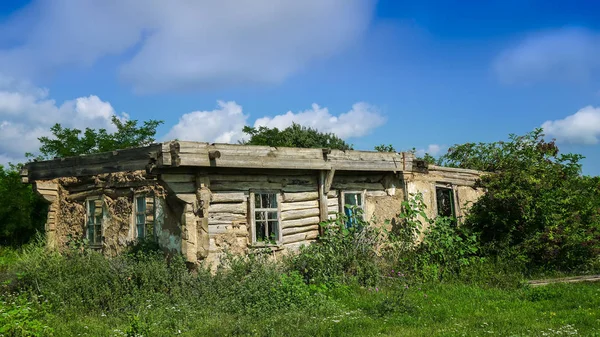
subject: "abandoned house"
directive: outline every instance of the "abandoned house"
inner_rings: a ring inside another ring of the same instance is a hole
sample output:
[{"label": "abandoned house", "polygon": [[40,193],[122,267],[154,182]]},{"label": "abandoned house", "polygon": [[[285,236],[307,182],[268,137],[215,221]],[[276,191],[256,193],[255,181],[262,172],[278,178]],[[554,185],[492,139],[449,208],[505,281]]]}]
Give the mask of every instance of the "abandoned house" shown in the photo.
[{"label": "abandoned house", "polygon": [[217,262],[225,251],[244,253],[258,247],[268,247],[275,251],[294,250],[317,239],[320,230],[319,223],[349,210],[346,205],[362,208],[365,220],[393,219],[400,211],[401,204],[411,193],[422,192],[429,218],[438,214],[460,218],[481,193],[474,185],[479,176],[477,171],[427,165],[415,159],[412,153],[391,153],[255,146],[173,141],[143,147],[96,154],[27,163],[22,171],[23,182],[33,184],[35,189],[49,204],[46,230],[48,246],[63,248],[71,241],[86,239],[90,245],[109,255],[117,254],[129,244],[140,239],[154,240],[165,250],[182,253],[189,262]]}]

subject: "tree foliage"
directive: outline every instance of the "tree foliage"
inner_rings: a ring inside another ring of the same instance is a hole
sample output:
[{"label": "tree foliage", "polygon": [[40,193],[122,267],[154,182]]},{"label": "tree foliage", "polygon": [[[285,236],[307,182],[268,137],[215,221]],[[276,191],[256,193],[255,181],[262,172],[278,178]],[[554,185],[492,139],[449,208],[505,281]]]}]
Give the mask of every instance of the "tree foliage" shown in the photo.
[{"label": "tree foliage", "polygon": [[352,146],[332,133],[322,133],[315,129],[307,127],[294,123],[290,126],[282,130],[275,128],[270,128],[263,126],[257,128],[248,126],[244,127],[243,132],[249,135],[250,139],[241,143],[248,145],[260,145],[278,147],[324,148],[344,150],[352,150]]},{"label": "tree foliage", "polygon": [[397,152],[392,144],[381,144],[374,147],[374,150],[378,152]]},{"label": "tree foliage", "polygon": [[26,185],[21,182],[21,178],[16,166],[4,167],[0,165],[0,206],[0,245],[18,245],[29,241],[36,232],[42,230],[45,222],[46,212],[47,207],[40,197],[34,194],[30,185]]},{"label": "tree foliage", "polygon": [[112,116],[112,122],[117,129],[114,133],[110,133],[105,129],[96,129],[87,128],[83,131],[75,128],[64,128],[59,124],[55,124],[51,129],[52,137],[39,137],[41,144],[40,151],[42,159],[50,159],[56,157],[65,157],[104,152],[134,147],[149,145],[155,141],[156,128],[164,122],[153,120],[144,121],[142,126],[137,126],[138,120],[128,120],[122,121],[116,116]]},{"label": "tree foliage", "polygon": [[490,172],[482,177],[479,183],[487,192],[471,209],[466,223],[480,233],[481,240],[494,253],[509,251],[528,261],[530,265],[566,269],[581,267],[600,252],[600,177],[581,176],[581,155],[568,153],[561,155],[554,141],[545,141],[541,128],[522,136],[510,135],[509,142],[469,143],[452,147],[441,159],[446,166],[474,169]]}]

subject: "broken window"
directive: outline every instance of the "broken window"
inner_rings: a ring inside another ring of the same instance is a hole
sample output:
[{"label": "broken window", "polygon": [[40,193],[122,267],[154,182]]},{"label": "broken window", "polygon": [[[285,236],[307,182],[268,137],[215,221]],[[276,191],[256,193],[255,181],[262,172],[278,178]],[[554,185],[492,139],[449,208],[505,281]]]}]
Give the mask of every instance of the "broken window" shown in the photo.
[{"label": "broken window", "polygon": [[[452,188],[447,187],[437,186],[436,189],[437,213],[438,216],[456,218],[455,207],[455,203],[454,192]],[[454,222],[455,225],[455,219]]]},{"label": "broken window", "polygon": [[260,193],[254,193],[254,242],[271,243],[277,243],[280,239],[279,212],[278,208],[277,193]]},{"label": "broken window", "polygon": [[363,192],[344,192],[343,197],[344,213],[346,216],[346,227],[348,228],[356,226],[359,222],[363,218],[364,202]]},{"label": "broken window", "polygon": [[135,219],[136,239],[154,239],[155,235],[154,227],[155,219],[155,200],[154,196],[150,195],[141,194],[135,196],[134,206],[135,208]]},{"label": "broken window", "polygon": [[102,224],[104,212],[103,201],[101,198],[95,198],[86,200],[87,216],[86,227],[87,225],[87,238],[91,246],[102,246]]}]

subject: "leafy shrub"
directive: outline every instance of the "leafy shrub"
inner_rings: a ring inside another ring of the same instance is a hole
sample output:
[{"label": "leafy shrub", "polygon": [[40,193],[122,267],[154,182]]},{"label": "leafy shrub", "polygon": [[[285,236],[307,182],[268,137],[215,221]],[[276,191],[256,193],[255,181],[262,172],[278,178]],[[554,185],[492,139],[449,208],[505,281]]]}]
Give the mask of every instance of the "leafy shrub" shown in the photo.
[{"label": "leafy shrub", "polygon": [[8,293],[0,298],[0,336],[45,336],[52,335],[53,329],[44,324],[43,320],[50,310],[49,304],[38,297],[29,298],[26,294],[14,294]]},{"label": "leafy shrub", "polygon": [[351,212],[354,218],[351,226],[347,226],[347,217],[341,214],[334,220],[320,223],[324,233],[317,242],[301,248],[300,253],[292,257],[289,261],[290,268],[302,275],[305,281],[310,284],[330,284],[356,282],[362,285],[372,285],[377,284],[379,277],[379,258],[376,251],[380,245],[382,237],[380,232],[362,219],[362,209],[356,208]]}]

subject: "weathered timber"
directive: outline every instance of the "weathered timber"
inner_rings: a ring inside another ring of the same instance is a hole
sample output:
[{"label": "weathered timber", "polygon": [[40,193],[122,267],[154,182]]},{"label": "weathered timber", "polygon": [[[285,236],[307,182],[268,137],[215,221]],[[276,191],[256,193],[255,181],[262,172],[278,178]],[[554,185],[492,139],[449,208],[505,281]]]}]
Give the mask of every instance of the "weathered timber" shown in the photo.
[{"label": "weathered timber", "polygon": [[212,193],[212,202],[215,203],[229,203],[242,202],[247,200],[248,196],[246,193],[242,192],[216,192]]},{"label": "weathered timber", "polygon": [[306,226],[300,227],[294,227],[284,228],[282,231],[284,238],[287,236],[300,233],[304,233],[311,232],[313,231],[318,233],[319,227],[318,223],[317,225]]},{"label": "weathered timber", "polygon": [[25,165],[29,180],[51,179],[59,177],[71,177],[92,175],[115,172],[141,170],[145,170],[148,164],[155,162],[160,148],[160,144],[156,144],[145,147],[135,148],[82,156],[70,157],[63,158],[45,161],[32,162]]},{"label": "weathered timber", "polygon": [[387,192],[383,191],[374,191],[370,190],[366,192],[366,196],[369,197],[386,197],[388,196]]},{"label": "weathered timber", "polygon": [[346,190],[360,190],[358,191],[367,190],[384,190],[384,186],[380,183],[340,183],[334,180],[333,184],[333,188],[337,189]]},{"label": "weathered timber", "polygon": [[289,192],[283,193],[283,201],[286,202],[296,202],[303,201],[316,200],[320,197],[319,196],[317,191],[312,191],[308,192],[296,192],[298,193]]},{"label": "weathered timber", "polygon": [[301,233],[290,235],[284,236],[283,241],[284,244],[292,243],[307,240],[313,240],[317,238],[319,234],[318,231],[310,231],[312,232]]},{"label": "weathered timber", "polygon": [[195,178],[196,178],[194,174],[161,174],[160,177],[161,180],[167,182],[195,182]]},{"label": "weathered timber", "polygon": [[282,223],[282,228],[286,228],[299,227],[308,226],[321,223],[320,222],[320,218],[317,216],[312,216],[314,217],[309,217],[290,220],[283,220]]},{"label": "weathered timber", "polygon": [[248,206],[246,202],[241,203],[214,203],[209,206],[209,214],[222,213],[247,214]]},{"label": "weathered timber", "polygon": [[313,209],[297,210],[282,212],[281,215],[281,219],[282,221],[295,219],[305,218],[315,216],[319,216],[320,212],[319,208],[315,208]]},{"label": "weathered timber", "polygon": [[196,189],[196,185],[195,182],[168,182],[164,184],[166,184],[167,188],[177,194],[184,193],[195,193]]},{"label": "weathered timber", "polygon": [[318,208],[319,204],[317,200],[308,200],[310,201],[290,202],[285,202],[281,204],[281,211],[297,210],[313,208]]},{"label": "weathered timber", "polygon": [[294,191],[313,191],[316,187],[308,185],[282,185],[281,183],[261,182],[232,182],[216,181],[211,183],[211,191],[237,191],[260,190],[271,190]]}]

